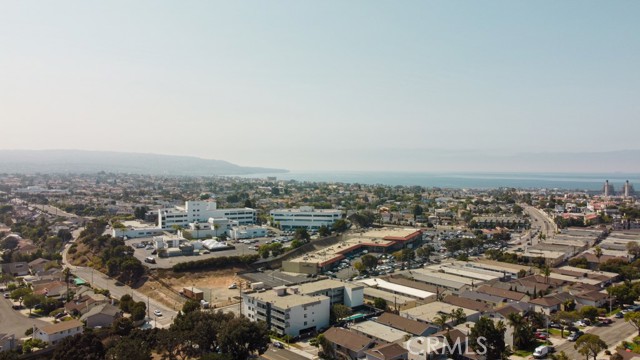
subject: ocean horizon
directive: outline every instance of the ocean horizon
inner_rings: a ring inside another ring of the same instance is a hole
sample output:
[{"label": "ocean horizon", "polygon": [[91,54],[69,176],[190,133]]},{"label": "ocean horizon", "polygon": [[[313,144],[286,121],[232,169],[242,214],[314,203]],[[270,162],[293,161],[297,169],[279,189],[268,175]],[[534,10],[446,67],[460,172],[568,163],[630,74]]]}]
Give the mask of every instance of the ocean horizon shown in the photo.
[{"label": "ocean horizon", "polygon": [[275,177],[281,180],[294,180],[304,182],[355,183],[371,185],[406,186],[414,186],[467,189],[487,189],[505,187],[509,187],[525,189],[553,189],[598,191],[602,190],[605,180],[609,180],[616,192],[620,192],[625,181],[629,180],[632,185],[640,186],[640,174],[635,173],[521,173],[505,172],[501,173],[481,172],[449,172],[445,173],[415,172],[329,171],[304,171],[300,172],[264,174],[254,174],[242,176],[244,178],[258,178]]}]

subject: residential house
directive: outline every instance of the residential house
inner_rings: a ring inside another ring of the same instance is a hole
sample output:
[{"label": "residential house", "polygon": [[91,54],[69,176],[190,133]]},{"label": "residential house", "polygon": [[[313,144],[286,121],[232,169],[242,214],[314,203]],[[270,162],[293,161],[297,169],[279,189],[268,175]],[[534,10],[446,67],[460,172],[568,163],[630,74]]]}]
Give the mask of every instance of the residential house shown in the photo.
[{"label": "residential house", "polygon": [[427,336],[436,332],[440,329],[436,326],[432,325],[422,322],[406,318],[389,312],[385,312],[376,319],[375,321],[381,324],[383,324],[408,333],[414,336]]},{"label": "residential house", "polygon": [[33,334],[33,338],[41,340],[49,344],[54,345],[65,338],[71,336],[83,333],[83,323],[75,319],[71,319],[73,320],[60,322],[56,324],[49,325],[34,328]]},{"label": "residential house", "polygon": [[0,269],[2,273],[8,274],[12,276],[25,276],[29,275],[29,268],[27,262],[16,262],[12,263],[0,264]]},{"label": "residential house", "polygon": [[111,326],[112,323],[123,315],[122,311],[116,307],[107,303],[96,306],[92,308],[79,319],[85,322],[87,328],[106,327]]},{"label": "residential house", "polygon": [[355,360],[365,358],[365,351],[372,347],[375,343],[374,340],[358,333],[337,327],[330,327],[324,334],[325,339],[331,344],[336,352],[345,356],[346,358]]},{"label": "residential house", "polygon": [[396,343],[389,344],[381,345],[371,349],[365,351],[366,360],[408,360],[408,350]]}]

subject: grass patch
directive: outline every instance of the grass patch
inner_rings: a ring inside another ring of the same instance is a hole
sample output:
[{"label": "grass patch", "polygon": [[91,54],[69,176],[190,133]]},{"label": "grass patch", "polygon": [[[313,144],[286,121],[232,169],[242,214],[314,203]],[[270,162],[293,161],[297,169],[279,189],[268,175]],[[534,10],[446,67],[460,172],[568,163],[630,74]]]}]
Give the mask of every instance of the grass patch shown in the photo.
[{"label": "grass patch", "polygon": [[620,312],[621,310],[620,308],[616,308],[616,309],[612,311],[607,313],[607,317],[612,316]]},{"label": "grass patch", "polygon": [[[560,329],[550,328],[548,332],[549,332],[551,335],[560,337],[561,335],[561,331]],[[564,331],[564,335],[566,336],[569,332],[568,331]]]},{"label": "grass patch", "polygon": [[533,353],[533,351],[523,350],[518,350],[513,352],[513,355],[520,357],[526,358],[532,355]]}]

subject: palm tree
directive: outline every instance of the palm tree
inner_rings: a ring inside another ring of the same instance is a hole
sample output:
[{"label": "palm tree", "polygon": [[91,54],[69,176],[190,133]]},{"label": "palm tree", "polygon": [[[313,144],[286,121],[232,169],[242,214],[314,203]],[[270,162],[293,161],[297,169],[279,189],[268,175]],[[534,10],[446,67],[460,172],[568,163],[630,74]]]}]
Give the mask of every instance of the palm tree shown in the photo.
[{"label": "palm tree", "polygon": [[440,328],[443,329],[448,328],[449,326],[447,323],[449,319],[449,315],[442,313],[434,318],[432,322]]},{"label": "palm tree", "polygon": [[594,250],[594,254],[598,260],[598,268],[600,265],[600,259],[603,255],[603,252],[600,246],[595,246]]},{"label": "palm tree", "polygon": [[549,281],[550,273],[550,269],[548,265],[545,265],[544,269],[543,267],[543,273],[545,277],[545,281],[548,285]]},{"label": "palm tree", "polygon": [[510,326],[513,327],[513,339],[514,347],[518,349],[524,348],[528,341],[531,334],[526,334],[526,329],[528,329],[528,326],[526,326],[527,321],[525,319],[521,314],[515,312],[507,315],[507,318]]},{"label": "palm tree", "polygon": [[454,322],[456,326],[465,322],[467,318],[466,314],[462,308],[456,308],[450,315]]}]

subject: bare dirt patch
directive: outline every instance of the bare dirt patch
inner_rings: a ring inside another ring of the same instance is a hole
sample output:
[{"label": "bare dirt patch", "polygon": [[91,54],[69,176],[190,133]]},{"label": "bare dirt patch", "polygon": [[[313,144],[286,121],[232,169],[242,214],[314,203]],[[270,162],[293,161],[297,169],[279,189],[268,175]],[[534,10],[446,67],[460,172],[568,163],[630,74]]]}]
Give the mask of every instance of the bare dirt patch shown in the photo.
[{"label": "bare dirt patch", "polygon": [[229,269],[192,273],[187,272],[183,273],[174,273],[171,271],[160,271],[154,272],[144,284],[138,290],[160,301],[167,306],[179,311],[187,299],[179,294],[184,287],[194,287],[203,291],[205,300],[209,301],[211,306],[217,308],[239,303],[240,299],[240,292],[239,288],[233,289],[228,289],[234,282],[238,287],[242,286],[244,290],[248,287],[248,283],[235,274],[242,269],[235,269]]}]

